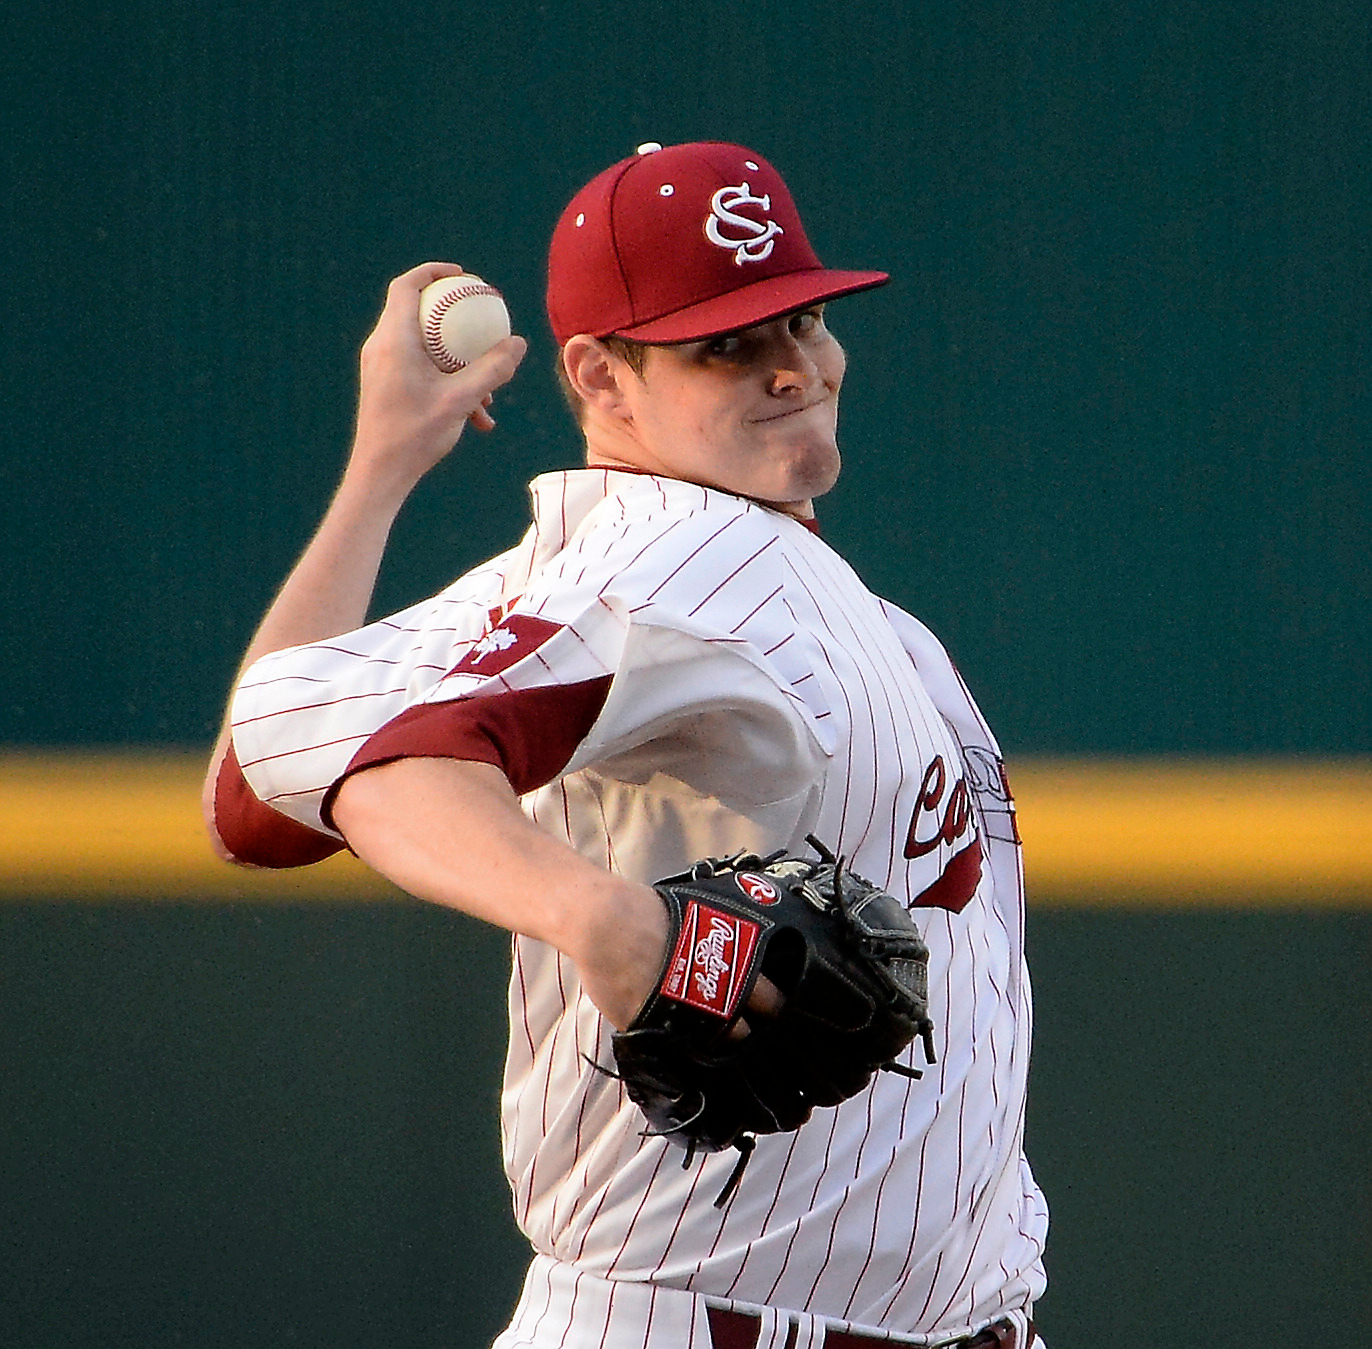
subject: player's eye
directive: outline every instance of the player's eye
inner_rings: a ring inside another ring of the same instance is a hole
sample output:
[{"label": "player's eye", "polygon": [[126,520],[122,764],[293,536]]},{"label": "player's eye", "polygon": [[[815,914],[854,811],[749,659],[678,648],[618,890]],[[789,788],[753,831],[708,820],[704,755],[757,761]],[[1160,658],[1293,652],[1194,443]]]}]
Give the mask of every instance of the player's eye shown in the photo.
[{"label": "player's eye", "polygon": [[706,351],[708,355],[720,357],[736,357],[744,350],[744,339],[738,334],[724,334],[709,341],[706,346]]},{"label": "player's eye", "polygon": [[823,318],[824,308],[821,304],[809,309],[797,312],[791,316],[789,326],[791,333],[797,336],[804,336],[811,335],[823,327]]}]

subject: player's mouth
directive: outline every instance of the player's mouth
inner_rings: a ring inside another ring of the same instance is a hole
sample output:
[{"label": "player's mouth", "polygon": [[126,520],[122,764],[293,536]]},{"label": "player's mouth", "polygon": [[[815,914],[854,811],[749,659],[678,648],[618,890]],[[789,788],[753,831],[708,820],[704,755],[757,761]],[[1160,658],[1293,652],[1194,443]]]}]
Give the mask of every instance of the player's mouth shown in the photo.
[{"label": "player's mouth", "polygon": [[829,401],[828,395],[801,405],[765,416],[758,417],[751,419],[756,423],[774,422],[803,413],[823,405]]}]

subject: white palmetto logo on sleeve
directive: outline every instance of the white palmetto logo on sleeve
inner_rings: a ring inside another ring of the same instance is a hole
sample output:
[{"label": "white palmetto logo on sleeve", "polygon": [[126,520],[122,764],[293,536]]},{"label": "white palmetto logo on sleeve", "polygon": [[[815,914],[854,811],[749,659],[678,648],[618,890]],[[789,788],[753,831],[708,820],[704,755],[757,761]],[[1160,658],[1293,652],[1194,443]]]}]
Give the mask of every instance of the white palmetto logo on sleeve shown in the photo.
[{"label": "white palmetto logo on sleeve", "polygon": [[711,199],[711,212],[705,223],[705,235],[711,243],[732,252],[735,264],[741,266],[747,262],[762,262],[772,254],[776,239],[785,231],[771,219],[757,219],[739,212],[740,207],[758,207],[764,215],[771,210],[769,194],[754,196],[746,182],[739,185],[720,188]]},{"label": "white palmetto logo on sleeve", "polygon": [[526,659],[563,629],[560,625],[534,615],[511,612],[467,647],[461,659],[448,675],[486,679],[501,675],[508,669]]},{"label": "white palmetto logo on sleeve", "polygon": [[507,650],[518,642],[516,634],[503,627],[497,627],[486,633],[470,650],[468,657],[473,664],[494,652]]}]

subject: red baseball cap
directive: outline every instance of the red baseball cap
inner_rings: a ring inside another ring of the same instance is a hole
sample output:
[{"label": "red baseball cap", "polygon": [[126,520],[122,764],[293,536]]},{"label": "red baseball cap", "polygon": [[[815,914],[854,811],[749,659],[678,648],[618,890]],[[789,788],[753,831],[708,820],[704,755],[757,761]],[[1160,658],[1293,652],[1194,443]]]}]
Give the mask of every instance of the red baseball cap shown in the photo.
[{"label": "red baseball cap", "polygon": [[684,343],[751,326],[816,303],[884,284],[890,277],[884,272],[825,270],[811,247],[790,194],[779,173],[761,156],[743,147],[721,142],[699,142],[666,147],[650,144],[598,175],[572,199],[556,226],[550,247],[547,304],[552,329],[560,345],[579,332],[598,337],[616,335],[653,344]]}]

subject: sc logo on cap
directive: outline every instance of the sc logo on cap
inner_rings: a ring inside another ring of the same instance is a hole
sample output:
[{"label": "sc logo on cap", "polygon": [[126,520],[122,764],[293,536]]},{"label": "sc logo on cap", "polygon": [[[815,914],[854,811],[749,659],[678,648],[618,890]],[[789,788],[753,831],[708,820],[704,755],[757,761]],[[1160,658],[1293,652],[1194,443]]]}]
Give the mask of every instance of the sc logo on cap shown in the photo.
[{"label": "sc logo on cap", "polygon": [[763,213],[771,211],[770,195],[754,196],[746,182],[736,186],[727,186],[718,190],[711,199],[711,212],[705,223],[705,235],[711,243],[732,252],[735,265],[765,261],[772,254],[776,238],[785,232],[771,219],[758,220],[738,213],[737,208],[748,206],[760,207]]}]

